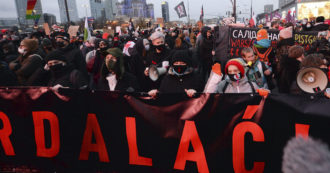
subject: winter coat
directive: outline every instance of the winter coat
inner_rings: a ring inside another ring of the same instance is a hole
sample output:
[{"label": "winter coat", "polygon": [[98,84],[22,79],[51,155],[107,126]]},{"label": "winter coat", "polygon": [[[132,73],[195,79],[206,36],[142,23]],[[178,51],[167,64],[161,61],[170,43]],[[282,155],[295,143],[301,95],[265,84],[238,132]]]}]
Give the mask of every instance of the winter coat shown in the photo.
[{"label": "winter coat", "polygon": [[202,85],[200,76],[198,74],[194,73],[192,68],[188,68],[184,74],[185,75],[179,76],[175,74],[174,75],[173,68],[171,67],[168,72],[168,73],[164,78],[161,83],[159,90],[160,93],[185,93],[185,89],[193,89],[197,91],[197,92],[201,92],[203,88],[203,85]]},{"label": "winter coat", "polygon": [[311,29],[311,31],[324,31],[329,30],[329,25],[327,24],[318,24],[314,25]]},{"label": "winter coat", "polygon": [[0,86],[17,86],[18,84],[17,79],[15,75],[9,68],[7,63],[3,61],[0,61]]},{"label": "winter coat", "polygon": [[[259,89],[257,85],[253,82],[249,82],[247,78],[245,77],[244,77],[240,80],[238,82],[234,82],[232,81],[227,77],[225,80],[221,81],[218,87],[216,92],[219,93],[252,93]],[[224,91],[224,88],[227,82],[228,84]],[[253,92],[252,85],[254,89],[254,91]]]},{"label": "winter coat", "polygon": [[[140,89],[139,85],[135,76],[128,72],[125,72],[122,76],[121,78],[117,79],[117,83],[115,87],[115,91],[128,92],[139,92],[140,90]],[[99,81],[97,88],[99,90],[110,90],[110,88],[107,80],[106,77],[102,77]]]},{"label": "winter coat", "polygon": [[62,85],[64,87],[68,87],[73,89],[77,89],[84,88],[88,86],[88,82],[87,80],[79,70],[75,69],[74,69],[73,65],[66,65],[61,71],[54,73],[55,72],[51,72],[51,78],[48,84],[48,86]]},{"label": "winter coat", "polygon": [[13,68],[10,70],[14,71],[17,77],[18,81],[20,85],[34,85],[34,83],[31,78],[33,75],[37,70],[38,69],[43,67],[44,62],[41,56],[37,54],[32,53],[28,55],[21,56],[16,60],[10,63],[10,66]]},{"label": "winter coat", "polygon": [[292,86],[296,80],[297,72],[299,71],[301,62],[293,58],[290,58],[286,56],[284,56],[281,60],[280,64],[280,68],[279,68],[277,81],[278,87],[280,93],[293,93],[291,92],[294,87]]},{"label": "winter coat", "polygon": [[79,70],[85,77],[85,78],[89,78],[88,77],[86,66],[86,62],[80,50],[81,49],[76,48],[73,44],[69,44],[67,47],[63,48],[58,48],[59,51],[63,52],[63,56],[65,56],[68,64],[72,64],[73,65],[75,69]]}]

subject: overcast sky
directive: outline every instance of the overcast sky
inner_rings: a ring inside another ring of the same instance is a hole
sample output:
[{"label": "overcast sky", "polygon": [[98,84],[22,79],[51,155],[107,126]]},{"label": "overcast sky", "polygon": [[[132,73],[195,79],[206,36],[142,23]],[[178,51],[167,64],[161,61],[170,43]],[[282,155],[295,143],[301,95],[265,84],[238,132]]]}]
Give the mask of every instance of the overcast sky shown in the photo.
[{"label": "overcast sky", "polygon": [[[225,16],[226,12],[227,11],[232,9],[232,6],[230,0],[189,0],[189,8],[191,19],[195,19],[198,20],[201,12],[202,4],[204,7],[204,18],[211,18],[219,16]],[[0,0],[0,18],[15,18],[17,17],[15,4],[15,0]],[[41,0],[42,5],[44,13],[48,13],[55,14],[59,23],[60,18],[59,13],[58,0]],[[274,4],[274,10],[278,8],[278,0],[253,0],[253,11],[257,14],[262,13],[264,9],[264,5],[269,4]],[[177,15],[173,8],[182,1],[182,0],[166,0],[169,4],[170,12],[170,20],[178,20]],[[237,5],[238,11],[250,11],[250,6],[251,0],[237,0]],[[154,3],[155,18],[161,17],[161,4],[162,0],[147,0],[147,3]],[[76,0],[78,11],[79,17],[85,17],[85,9],[81,6],[84,4],[89,4],[89,0]],[[188,12],[188,0],[183,0],[187,9]],[[185,17],[180,20],[187,20]]]}]

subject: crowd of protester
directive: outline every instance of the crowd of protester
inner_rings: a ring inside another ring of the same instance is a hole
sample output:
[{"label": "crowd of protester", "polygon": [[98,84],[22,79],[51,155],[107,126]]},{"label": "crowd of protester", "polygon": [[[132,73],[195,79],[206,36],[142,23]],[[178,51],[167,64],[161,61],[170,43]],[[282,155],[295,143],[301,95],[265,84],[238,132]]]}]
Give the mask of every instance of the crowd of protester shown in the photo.
[{"label": "crowd of protester", "polygon": [[[297,86],[296,77],[299,70],[306,67],[315,67],[320,68],[329,76],[329,64],[330,60],[329,39],[326,33],[322,35],[314,42],[309,51],[294,43],[293,30],[302,31],[324,31],[329,32],[329,25],[324,22],[324,17],[318,17],[314,24],[305,20],[297,26],[290,23],[272,22],[271,29],[280,30],[277,48],[272,48],[266,29],[260,28],[257,34],[257,39],[252,47],[243,48],[241,58],[228,59],[227,63],[219,65],[219,62],[214,62],[215,49],[214,44],[214,29],[204,25],[201,29],[193,28],[160,28],[131,32],[121,35],[117,33],[109,36],[105,39],[99,34],[95,35],[84,41],[83,37],[71,37],[67,32],[53,32],[49,37],[40,31],[27,35],[20,35],[17,31],[9,30],[0,35],[0,86],[43,86],[79,89],[105,90],[127,92],[143,92],[155,98],[158,93],[184,93],[191,98],[198,92],[219,93],[253,93],[263,91],[296,94],[302,93],[301,89]],[[330,93],[321,93],[330,99]]]}]

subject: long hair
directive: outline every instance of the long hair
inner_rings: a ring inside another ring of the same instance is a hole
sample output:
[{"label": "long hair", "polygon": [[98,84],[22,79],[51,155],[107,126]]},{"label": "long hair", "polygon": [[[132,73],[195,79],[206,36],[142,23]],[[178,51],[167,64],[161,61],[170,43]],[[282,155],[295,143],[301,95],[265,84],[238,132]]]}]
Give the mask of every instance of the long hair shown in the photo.
[{"label": "long hair", "polygon": [[177,48],[180,48],[182,45],[184,37],[185,37],[184,34],[179,34],[179,35],[175,41],[175,46],[173,47]]}]

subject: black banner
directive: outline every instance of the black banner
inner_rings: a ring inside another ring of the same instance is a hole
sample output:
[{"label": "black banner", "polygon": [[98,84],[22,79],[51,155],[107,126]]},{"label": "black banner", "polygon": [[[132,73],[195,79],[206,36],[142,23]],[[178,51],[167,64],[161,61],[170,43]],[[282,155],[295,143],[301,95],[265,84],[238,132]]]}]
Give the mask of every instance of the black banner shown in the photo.
[{"label": "black banner", "polygon": [[[244,28],[230,27],[229,30],[229,57],[232,58],[241,57],[241,50],[245,47],[253,47],[254,42],[256,41],[257,33],[259,29],[255,28]],[[306,51],[308,51],[313,43],[317,40],[318,32],[312,31],[306,31],[304,32],[294,32],[293,37],[296,45],[300,45],[304,47]],[[269,38],[272,41],[271,46],[276,49],[279,38],[279,32],[278,30],[274,30],[268,29],[270,30],[267,30]]]},{"label": "black banner", "polygon": [[324,98],[317,97],[313,99],[303,96],[269,95],[267,99],[263,99],[259,96],[247,94],[230,94],[226,95],[210,94],[202,94],[195,98],[186,98],[179,94],[167,95],[160,95],[156,100],[113,92],[93,91],[64,90],[61,94],[52,91],[47,88],[27,88],[23,89],[0,89],[0,172],[9,172],[13,170],[28,170],[38,172],[159,172],[242,172],[249,170],[256,172],[281,172],[283,149],[289,139],[299,134],[316,138],[330,145],[330,135],[329,130],[330,118],[329,113],[330,101]]}]

